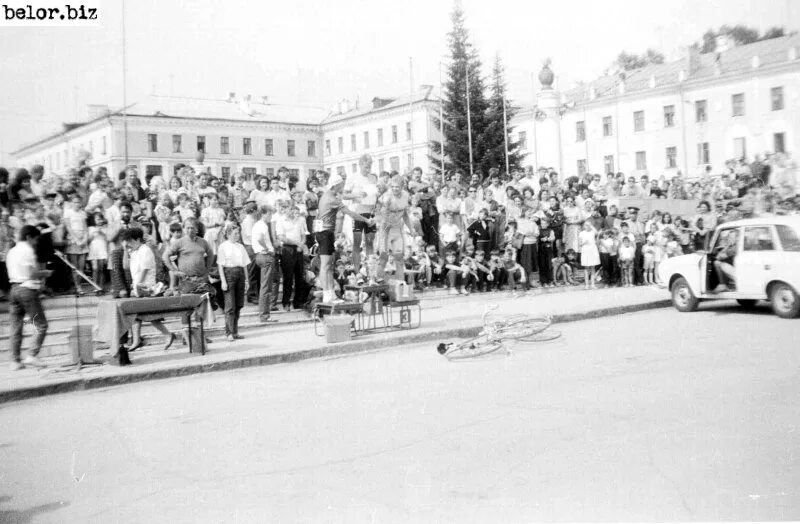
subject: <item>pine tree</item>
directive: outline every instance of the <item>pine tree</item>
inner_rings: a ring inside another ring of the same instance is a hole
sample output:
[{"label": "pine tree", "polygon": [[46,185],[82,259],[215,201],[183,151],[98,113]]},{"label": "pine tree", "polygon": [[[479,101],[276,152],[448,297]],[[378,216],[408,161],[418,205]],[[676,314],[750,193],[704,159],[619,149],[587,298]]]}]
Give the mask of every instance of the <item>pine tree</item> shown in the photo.
[{"label": "pine tree", "polygon": [[448,76],[444,86],[444,125],[445,142],[444,149],[447,160],[444,170],[459,169],[470,175],[470,156],[467,113],[466,78],[469,73],[470,114],[472,134],[472,142],[473,166],[477,164],[486,152],[479,139],[486,126],[486,115],[488,103],[485,97],[485,87],[481,72],[482,64],[469,40],[469,34],[465,26],[464,14],[460,1],[456,1],[451,17],[453,26],[448,35],[451,59],[448,69]]},{"label": "pine tree", "polygon": [[[513,141],[510,134],[505,135],[506,130],[510,131],[510,126],[504,126],[504,117],[509,123],[518,110],[507,99],[507,87],[505,81],[503,64],[498,54],[495,59],[492,75],[491,93],[486,116],[486,125],[479,140],[485,152],[478,162],[482,171],[487,174],[490,168],[497,167],[501,173],[505,173],[506,163],[505,153],[506,145],[505,140],[508,139],[508,157],[509,171],[519,167],[522,156],[519,152],[519,144]],[[504,98],[505,102],[505,116],[504,113]]]}]

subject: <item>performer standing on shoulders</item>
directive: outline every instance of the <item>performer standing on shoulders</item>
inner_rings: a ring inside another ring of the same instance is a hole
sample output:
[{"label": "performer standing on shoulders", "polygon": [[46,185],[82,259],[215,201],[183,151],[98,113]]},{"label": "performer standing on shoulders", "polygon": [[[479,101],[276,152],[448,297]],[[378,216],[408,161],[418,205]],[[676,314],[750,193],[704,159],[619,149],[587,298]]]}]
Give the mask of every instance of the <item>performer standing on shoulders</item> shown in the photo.
[{"label": "performer standing on shoulders", "polygon": [[[31,225],[21,227],[18,243],[10,249],[6,257],[6,264],[11,285],[9,310],[11,327],[10,343],[12,360],[11,369],[15,371],[24,368],[24,364],[40,367],[45,367],[38,356],[47,332],[48,325],[39,296],[41,279],[48,277],[53,273],[49,270],[40,270],[35,251],[40,234],[39,229]],[[26,359],[21,362],[21,350],[23,319],[26,314],[31,318],[36,330],[32,346]]]}]

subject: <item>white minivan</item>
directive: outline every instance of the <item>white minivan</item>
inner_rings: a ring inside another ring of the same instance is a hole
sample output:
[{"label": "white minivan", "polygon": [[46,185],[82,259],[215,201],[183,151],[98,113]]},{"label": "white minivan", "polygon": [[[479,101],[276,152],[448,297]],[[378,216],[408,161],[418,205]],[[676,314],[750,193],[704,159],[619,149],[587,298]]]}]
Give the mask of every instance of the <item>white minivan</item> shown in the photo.
[{"label": "white minivan", "polygon": [[[728,222],[718,226],[711,237],[706,250],[667,259],[661,262],[658,269],[661,283],[670,290],[674,306],[681,312],[694,311],[700,300],[736,299],[743,307],[753,307],[758,300],[770,300],[774,313],[783,318],[796,318],[800,312],[800,216],[771,216]],[[734,278],[729,282],[720,282],[713,262],[722,248],[736,253],[733,257]]]}]

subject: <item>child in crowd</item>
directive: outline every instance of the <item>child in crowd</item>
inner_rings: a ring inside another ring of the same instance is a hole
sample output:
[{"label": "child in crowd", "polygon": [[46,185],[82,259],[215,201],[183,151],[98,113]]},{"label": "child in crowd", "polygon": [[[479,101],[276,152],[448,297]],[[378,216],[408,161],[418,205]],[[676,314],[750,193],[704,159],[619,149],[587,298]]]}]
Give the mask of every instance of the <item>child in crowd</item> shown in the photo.
[{"label": "child in crowd", "polygon": [[629,287],[633,286],[633,271],[635,251],[635,247],[629,238],[625,236],[619,249],[619,258],[620,272],[622,276],[622,287]]},{"label": "child in crowd", "polygon": [[556,285],[576,285],[573,275],[574,274],[572,265],[569,262],[568,258],[570,254],[575,258],[575,251],[569,248],[566,253],[560,254],[553,259],[553,272]]},{"label": "child in crowd", "polygon": [[669,258],[682,255],[683,251],[680,244],[678,240],[678,235],[673,231],[667,231],[665,235],[667,239],[665,250],[665,258]]},{"label": "child in crowd", "polygon": [[579,243],[581,247],[581,263],[584,269],[585,277],[585,289],[596,289],[595,278],[595,267],[600,264],[599,252],[596,243],[596,233],[590,222],[586,221],[583,225],[583,229],[579,234]]},{"label": "child in crowd", "polygon": [[434,245],[428,245],[426,248],[426,255],[429,263],[431,274],[430,282],[443,285],[447,282],[444,279],[444,262],[442,258]]},{"label": "child in crowd", "polygon": [[504,284],[507,279],[503,262],[502,263],[500,252],[497,248],[490,251],[490,255],[488,263],[488,268],[492,276],[493,288],[494,291],[499,291],[502,284]]},{"label": "child in crowd", "polygon": [[470,244],[467,248],[466,252],[460,259],[462,286],[461,287],[461,292],[466,295],[467,295],[473,290],[477,280],[477,276],[474,258],[474,248]]},{"label": "child in crowd", "polygon": [[515,293],[518,291],[518,283],[521,284],[523,291],[528,291],[528,278],[523,267],[516,261],[516,252],[512,249],[506,249],[503,256],[502,261],[504,271],[508,284],[508,289]]},{"label": "child in crowd", "polygon": [[445,263],[443,269],[443,275],[444,281],[451,295],[460,294],[461,277],[462,269],[457,263],[456,252],[452,250],[448,250],[445,254]]},{"label": "child in crowd", "polygon": [[205,227],[205,232],[204,239],[208,244],[211,249],[212,253],[216,254],[217,248],[226,216],[225,210],[220,207],[217,194],[211,193],[203,198],[209,203],[201,212],[200,221]]},{"label": "child in crowd", "polygon": [[485,252],[482,250],[478,250],[475,254],[474,265],[477,278],[476,285],[476,289],[480,292],[486,292],[491,290],[494,278],[485,258]]},{"label": "child in crowd", "polygon": [[651,234],[647,239],[646,244],[642,247],[643,259],[644,281],[647,285],[655,284],[654,270],[655,268],[655,253],[656,249],[654,243],[654,238]]},{"label": "child in crowd", "polygon": [[426,251],[424,242],[418,243],[415,255],[418,264],[419,276],[419,281],[422,287],[430,287],[432,284],[432,268],[430,259]]},{"label": "child in crowd", "polygon": [[618,266],[618,252],[619,246],[617,238],[617,233],[612,229],[606,229],[601,234],[599,252],[600,250],[600,260],[604,278],[609,286],[617,285],[618,280],[617,270]]},{"label": "child in crowd", "polygon": [[445,221],[440,227],[439,233],[441,244],[441,252],[446,254],[449,251],[458,252],[461,241],[461,231],[454,221],[454,217],[452,213],[447,213],[445,216]]},{"label": "child in crowd", "polygon": [[241,229],[237,226],[232,226],[226,229],[226,240],[220,244],[217,254],[217,263],[221,288],[224,294],[225,330],[228,341],[232,341],[243,338],[238,332],[238,326],[241,309],[243,308],[248,289],[247,267],[251,261],[241,241]]},{"label": "child in crowd", "polygon": [[[103,290],[105,283],[105,274],[108,256],[108,228],[107,223],[103,214],[98,212],[94,214],[94,225],[89,227],[88,233],[90,241],[87,259],[91,263],[92,267],[93,281]],[[104,291],[98,290],[96,294],[101,295]]]}]

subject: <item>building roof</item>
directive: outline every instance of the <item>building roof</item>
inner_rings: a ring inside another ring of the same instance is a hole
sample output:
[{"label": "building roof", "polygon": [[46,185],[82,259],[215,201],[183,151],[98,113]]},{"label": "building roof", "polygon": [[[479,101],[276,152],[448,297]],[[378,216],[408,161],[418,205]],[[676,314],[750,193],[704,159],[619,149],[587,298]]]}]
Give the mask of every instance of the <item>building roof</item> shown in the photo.
[{"label": "building roof", "polygon": [[656,64],[614,75],[608,75],[563,92],[565,100],[581,103],[590,101],[590,91],[593,87],[598,98],[614,95],[620,80],[624,78],[624,95],[645,91],[651,88],[651,79],[655,80],[653,89],[680,85],[679,74],[684,71],[686,82],[700,81],[720,76],[742,74],[753,70],[753,59],[758,56],[758,68],[789,62],[789,49],[800,49],[800,34],[796,34],[734,47],[720,53],[690,54],[682,59],[662,64]]},{"label": "building roof", "polygon": [[257,98],[234,97],[233,101],[218,99],[211,99],[150,95],[128,107],[127,114],[134,116],[148,116],[197,119],[206,119],[293,124],[319,125],[329,112],[323,108],[306,106],[273,104]]},{"label": "building roof", "polygon": [[330,115],[321,122],[324,124],[329,124],[373,113],[404,107],[410,104],[426,101],[432,101],[436,99],[432,95],[434,86],[424,85],[412,93],[397,97],[374,97],[370,104],[365,104],[343,112]]}]

